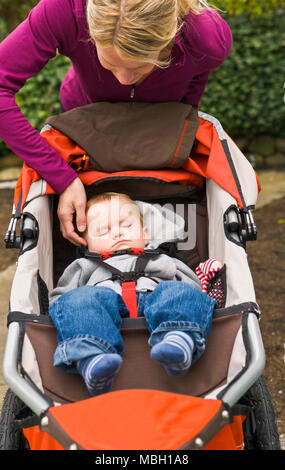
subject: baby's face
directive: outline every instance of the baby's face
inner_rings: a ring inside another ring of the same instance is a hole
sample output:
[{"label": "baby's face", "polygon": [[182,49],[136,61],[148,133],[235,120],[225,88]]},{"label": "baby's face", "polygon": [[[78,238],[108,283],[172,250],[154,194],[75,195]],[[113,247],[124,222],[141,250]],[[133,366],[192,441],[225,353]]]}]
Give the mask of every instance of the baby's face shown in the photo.
[{"label": "baby's face", "polygon": [[87,231],[85,237],[90,252],[102,253],[108,251],[122,250],[132,248],[143,248],[146,246],[148,233],[147,227],[142,227],[139,210],[135,204],[131,204],[123,198],[116,197],[112,197],[111,200],[103,201],[96,203],[88,209],[87,218]]}]

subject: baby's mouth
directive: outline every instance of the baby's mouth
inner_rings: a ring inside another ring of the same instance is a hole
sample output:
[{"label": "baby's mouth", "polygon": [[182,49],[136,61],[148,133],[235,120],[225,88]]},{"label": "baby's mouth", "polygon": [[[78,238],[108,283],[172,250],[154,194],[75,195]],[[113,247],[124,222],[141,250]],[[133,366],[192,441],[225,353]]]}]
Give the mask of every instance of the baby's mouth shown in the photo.
[{"label": "baby's mouth", "polygon": [[116,247],[121,244],[124,243],[124,244],[130,242],[127,240],[120,240],[114,244],[113,247],[113,248]]}]

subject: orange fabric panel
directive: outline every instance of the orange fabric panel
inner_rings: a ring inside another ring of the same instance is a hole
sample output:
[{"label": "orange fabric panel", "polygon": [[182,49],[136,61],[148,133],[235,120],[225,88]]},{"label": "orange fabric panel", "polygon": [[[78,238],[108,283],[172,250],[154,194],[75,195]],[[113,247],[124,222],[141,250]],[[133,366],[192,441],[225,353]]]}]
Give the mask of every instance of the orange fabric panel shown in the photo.
[{"label": "orange fabric panel", "polygon": [[83,184],[87,186],[98,181],[102,179],[124,177],[148,178],[152,178],[171,183],[176,183],[184,185],[190,185],[202,188],[203,184],[203,180],[201,176],[190,173],[182,169],[173,170],[169,169],[165,169],[163,170],[133,170],[117,172],[113,173],[101,172],[95,170],[91,170],[80,173],[78,175],[83,183]]},{"label": "orange fabric panel", "polygon": [[30,450],[64,450],[62,446],[54,439],[46,433],[40,430],[39,426],[34,426],[30,428],[23,429],[24,434],[29,443]]},{"label": "orange fabric panel", "polygon": [[254,173],[256,174],[256,178],[258,189],[258,194],[261,190],[261,183],[259,178],[257,174],[258,173]]},{"label": "orange fabric panel", "polygon": [[[170,183],[176,183],[184,185],[188,185],[202,188],[203,184],[203,180],[201,176],[190,173],[182,169],[174,170],[164,169],[166,170],[135,170],[112,173],[107,173],[91,170],[78,173],[78,175],[84,185],[88,186],[102,179],[118,177],[154,178]],[[14,192],[14,203],[16,207],[20,198],[21,190],[22,192],[22,198],[21,209],[22,209],[27,197],[30,186],[33,182],[40,179],[39,175],[25,163],[24,163],[22,171]],[[51,186],[47,183],[46,186],[46,194],[55,194],[55,192]]]},{"label": "orange fabric panel", "polygon": [[125,390],[112,392],[75,403],[50,408],[49,411],[73,441],[88,450],[175,450],[197,435],[216,414],[221,406],[221,402],[217,400],[207,400],[200,398],[152,390]]},{"label": "orange fabric panel", "polygon": [[212,123],[203,119],[199,118],[199,125],[196,137],[197,144],[194,148],[189,159],[183,167],[185,170],[199,174],[204,177],[213,179],[216,183],[233,196],[236,200],[239,206],[242,207],[242,202],[229,164],[227,159],[220,139]]},{"label": "orange fabric panel", "polygon": [[50,145],[69,163],[72,161],[74,156],[84,155],[85,151],[73,141],[59,131],[52,128],[42,132],[41,135],[48,143]]},{"label": "orange fabric panel", "polygon": [[[234,417],[234,423],[226,426],[221,430],[217,434],[207,445],[204,450],[244,450],[244,444],[241,423],[242,417]],[[25,436],[29,443],[30,450],[64,450],[62,446],[52,437],[46,433],[40,430],[39,426],[35,426],[23,430]],[[116,448],[111,450],[117,450]]]},{"label": "orange fabric panel", "polygon": [[[212,123],[201,118],[199,118],[199,125],[196,138],[198,144],[195,149],[194,160],[190,157],[184,168],[212,179],[220,186],[229,193],[237,200],[239,207],[242,207],[242,203],[234,177],[226,156],[220,139]],[[255,172],[256,179],[259,193],[261,190],[261,185],[257,173]]]},{"label": "orange fabric panel", "polygon": [[244,450],[244,439],[243,434],[242,423],[245,417],[241,416],[233,416],[233,422],[227,425],[218,432],[211,440],[207,445],[204,450]]},{"label": "orange fabric panel", "polygon": [[[234,422],[226,426],[221,430],[217,434],[207,445],[204,450],[244,450],[244,442],[242,428],[242,424],[243,418],[239,416],[234,418]],[[29,443],[30,450],[64,450],[63,448],[56,440],[46,433],[40,430],[39,426],[36,426],[22,430]],[[117,450],[116,448],[111,450]]]},{"label": "orange fabric panel", "polygon": [[[21,196],[21,210],[22,210],[26,200],[31,184],[40,179],[41,179],[37,172],[30,167],[24,162],[19,178],[15,187],[14,194],[14,204],[16,208]],[[46,182],[46,194],[54,194],[55,192],[51,186]]]},{"label": "orange fabric panel", "polygon": [[[150,446],[144,448],[148,450],[158,450],[162,448],[155,446],[156,442],[164,441],[164,450],[175,450],[179,447],[173,447],[180,441],[181,446],[185,441],[185,426],[178,422],[182,414],[191,413],[191,430],[186,419],[184,419],[187,429],[191,435],[197,434],[205,413],[208,420],[219,408],[220,402],[216,400],[204,400],[206,402],[217,402],[215,407],[207,409],[201,408],[199,401],[203,400],[189,397],[192,402],[192,406],[187,406],[183,396],[182,400],[178,407],[174,410],[171,402],[169,408],[165,399],[157,411],[151,429],[146,429],[150,423],[146,415],[147,409],[143,410],[139,409],[138,415],[133,409],[134,399],[130,401],[132,407],[128,406],[130,396],[126,396],[127,403],[122,403],[119,426],[115,421],[118,417],[117,411],[112,415],[113,405],[118,405],[118,400],[112,400],[112,406],[107,404],[106,423],[104,420],[106,403],[99,414],[100,407],[105,400],[92,399],[81,402],[84,406],[66,405],[52,409],[52,413],[61,424],[64,429],[69,431],[70,435],[75,441],[75,437],[82,435],[80,444],[86,441],[83,433],[90,434],[88,438],[92,440],[96,437],[97,443],[95,447],[92,442],[87,449],[114,450],[123,449],[128,450],[134,449],[145,450],[141,444],[146,443],[145,437],[149,437]],[[234,416],[232,423],[227,425],[218,432],[207,445],[204,450],[244,450],[244,440],[242,426],[245,416]],[[28,441],[31,450],[63,450],[62,446],[51,436],[40,430],[39,425],[22,430]],[[130,422],[130,413],[134,413],[131,420],[136,428],[126,429]],[[168,437],[170,427],[177,435],[173,441],[173,435]],[[130,437],[133,432],[132,444],[136,444],[135,448],[130,446]],[[156,431],[163,434],[158,438],[153,436]],[[153,404],[151,395],[146,405]],[[124,432],[116,438],[115,432]],[[119,447],[116,445],[119,441],[123,445]],[[103,440],[105,446],[99,447]],[[76,414],[72,409],[76,407]],[[95,434],[93,428],[96,423]],[[120,405],[121,397],[118,397]],[[142,403],[138,400],[138,406]],[[139,427],[143,424],[143,430]],[[127,412],[126,417],[122,414]],[[197,410],[195,405],[199,405]],[[183,435],[179,435],[182,431]]]}]

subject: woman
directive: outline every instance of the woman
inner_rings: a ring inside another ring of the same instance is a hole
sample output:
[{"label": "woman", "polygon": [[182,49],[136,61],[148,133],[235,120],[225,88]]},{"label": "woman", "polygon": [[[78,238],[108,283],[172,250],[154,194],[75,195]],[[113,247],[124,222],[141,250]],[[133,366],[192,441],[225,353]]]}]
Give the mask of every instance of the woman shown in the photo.
[{"label": "woman", "polygon": [[40,135],[28,122],[15,102],[15,94],[29,77],[36,75],[57,52],[70,58],[72,65],[61,86],[61,100],[65,111],[97,101],[132,101],[159,102],[170,101],[183,102],[197,107],[202,96],[211,70],[220,66],[229,54],[232,38],[229,27],[216,11],[209,8],[206,1],[192,0],[41,0],[25,20],[0,44],[0,136],[12,150],[33,168],[60,194],[58,212],[63,236],[75,244],[85,243],[84,239],[75,231],[72,220],[75,212],[77,229],[82,233],[86,226],[85,208],[86,204],[85,190],[77,174]]}]

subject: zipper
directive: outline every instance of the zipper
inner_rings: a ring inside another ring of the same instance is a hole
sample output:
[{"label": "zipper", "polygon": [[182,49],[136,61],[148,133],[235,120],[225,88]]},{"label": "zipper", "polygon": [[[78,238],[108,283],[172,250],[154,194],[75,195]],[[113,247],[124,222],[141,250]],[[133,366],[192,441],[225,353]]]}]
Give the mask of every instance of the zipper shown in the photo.
[{"label": "zipper", "polygon": [[[88,162],[89,164],[87,157],[87,156],[85,153],[82,157],[82,158],[79,164],[73,169],[78,172],[82,170],[86,170],[88,167]],[[71,165],[72,167],[72,163],[71,161]],[[76,163],[75,164],[76,166]]]},{"label": "zipper", "polygon": [[135,94],[135,85],[132,85],[130,96],[131,99],[133,99]]}]

